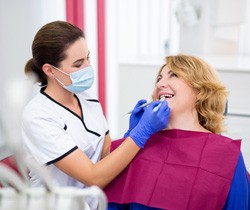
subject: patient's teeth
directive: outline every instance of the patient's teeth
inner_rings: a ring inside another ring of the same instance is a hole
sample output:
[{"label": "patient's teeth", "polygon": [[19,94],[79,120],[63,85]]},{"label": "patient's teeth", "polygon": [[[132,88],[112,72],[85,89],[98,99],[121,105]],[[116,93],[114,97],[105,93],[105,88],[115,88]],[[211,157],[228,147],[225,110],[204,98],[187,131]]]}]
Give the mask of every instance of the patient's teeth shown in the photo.
[{"label": "patient's teeth", "polygon": [[161,96],[160,101],[163,102],[164,101],[166,97],[165,96]]}]

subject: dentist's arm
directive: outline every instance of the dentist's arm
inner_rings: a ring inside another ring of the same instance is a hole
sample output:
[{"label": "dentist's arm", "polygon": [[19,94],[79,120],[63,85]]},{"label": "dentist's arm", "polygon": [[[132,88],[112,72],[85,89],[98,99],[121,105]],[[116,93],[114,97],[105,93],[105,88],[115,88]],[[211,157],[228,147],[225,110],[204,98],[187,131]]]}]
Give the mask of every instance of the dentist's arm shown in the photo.
[{"label": "dentist's arm", "polygon": [[[96,185],[103,188],[118,175],[121,171],[125,169],[127,165],[131,162],[141,148],[143,148],[149,137],[153,134],[167,127],[168,119],[170,114],[170,110],[168,106],[166,101],[162,102],[156,101],[150,104],[145,110],[140,120],[136,126],[131,131],[129,135],[120,146],[107,156],[95,164],[93,164],[89,158],[79,149],[76,150],[54,164],[61,170],[70,176],[74,178],[87,185]],[[154,107],[158,106],[160,102],[162,103],[158,110],[154,112]]]},{"label": "dentist's arm", "polygon": [[110,134],[108,134],[105,136],[103,150],[102,149],[101,159],[102,159],[107,156],[110,152],[111,143],[111,139]]}]

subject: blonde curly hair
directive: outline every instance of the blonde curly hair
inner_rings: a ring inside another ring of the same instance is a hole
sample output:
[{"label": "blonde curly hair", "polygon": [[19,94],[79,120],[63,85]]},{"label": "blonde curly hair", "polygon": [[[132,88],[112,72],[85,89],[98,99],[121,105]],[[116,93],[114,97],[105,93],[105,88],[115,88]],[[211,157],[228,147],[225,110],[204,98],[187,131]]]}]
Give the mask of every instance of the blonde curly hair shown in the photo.
[{"label": "blonde curly hair", "polygon": [[197,91],[196,109],[198,113],[199,123],[206,129],[214,133],[220,133],[226,130],[223,122],[225,117],[224,115],[226,104],[226,100],[228,92],[226,88],[220,80],[217,73],[215,69],[210,66],[210,65],[200,58],[193,56],[181,54],[171,56],[167,56],[165,59],[166,63],[161,67],[157,76],[158,76],[164,67],[167,66],[174,73],[180,78],[181,78],[190,85],[193,89]]}]

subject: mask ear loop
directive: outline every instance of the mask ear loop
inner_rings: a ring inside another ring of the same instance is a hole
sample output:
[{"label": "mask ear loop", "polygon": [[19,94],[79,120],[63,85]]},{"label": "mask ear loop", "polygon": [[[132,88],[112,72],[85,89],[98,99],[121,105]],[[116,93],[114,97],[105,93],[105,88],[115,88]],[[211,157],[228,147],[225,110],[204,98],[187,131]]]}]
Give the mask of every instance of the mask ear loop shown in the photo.
[{"label": "mask ear loop", "polygon": [[[55,69],[68,76],[69,76],[71,75],[67,73],[52,65],[50,66]],[[57,81],[57,83],[58,81],[60,85],[61,83],[62,87],[66,88],[66,85],[65,85],[58,79],[54,76],[54,77]]]},{"label": "mask ear loop", "polygon": [[59,83],[60,84],[65,88],[66,87],[60,80],[55,77],[54,77]]},{"label": "mask ear loop", "polygon": [[50,66],[55,69],[68,76],[69,76],[71,75],[67,73],[52,65]]}]

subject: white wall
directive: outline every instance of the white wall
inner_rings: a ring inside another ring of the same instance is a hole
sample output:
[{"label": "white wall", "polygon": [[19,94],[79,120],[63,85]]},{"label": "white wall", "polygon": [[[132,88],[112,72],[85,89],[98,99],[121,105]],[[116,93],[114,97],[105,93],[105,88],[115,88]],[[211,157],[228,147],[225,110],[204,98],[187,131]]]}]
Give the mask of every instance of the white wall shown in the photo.
[{"label": "white wall", "polygon": [[95,76],[96,76],[95,80],[93,84],[93,88],[97,94],[98,84],[98,66],[97,62],[98,58],[97,45],[97,8],[96,10],[97,2],[94,0],[84,0],[85,3],[84,8],[84,31],[88,46],[90,53],[90,59],[91,65],[92,65],[95,72]]},{"label": "white wall", "polygon": [[[120,64],[135,62],[144,62],[146,66],[153,60],[157,59],[159,60],[164,58],[164,55],[170,52],[170,50],[175,49],[177,35],[170,31],[171,24],[176,23],[172,19],[171,10],[173,5],[170,0],[107,0],[106,12],[107,42],[107,67],[107,116],[112,137],[117,138],[121,136],[119,131],[120,113],[118,113],[120,108],[120,98],[123,97],[123,91],[128,91],[128,93],[135,95],[140,92],[139,90],[130,92],[130,80],[138,80],[145,75],[140,75],[138,69],[134,72],[130,72],[130,76],[129,80],[121,80],[123,73]],[[134,106],[134,104],[127,103],[128,106]],[[122,92],[121,89],[121,84],[123,84]]]},{"label": "white wall", "polygon": [[44,24],[53,20],[60,19],[65,19],[64,4],[64,0],[57,0],[53,1],[47,0],[21,0],[23,1],[15,0],[10,0],[6,1],[0,1],[0,61],[1,65],[0,88],[1,88],[0,95],[1,100],[0,107],[0,133],[4,134],[3,127],[8,130],[8,136],[0,136],[0,145],[7,141],[7,142],[14,141],[16,144],[20,139],[20,117],[23,107],[33,94],[38,88],[28,81],[24,73],[24,65],[31,57],[31,47],[34,36],[37,30]]},{"label": "white wall", "polygon": [[220,77],[223,83],[225,84],[229,91],[228,102],[228,117],[226,121],[226,124],[228,128],[227,132],[224,134],[234,139],[242,139],[242,147],[241,147],[246,164],[249,171],[250,171],[250,129],[249,131],[250,123],[250,97],[248,97],[249,93],[250,85],[250,56],[207,56],[203,57],[206,61],[212,64],[219,72]]},{"label": "white wall", "polygon": [[[190,24],[181,18],[177,23],[175,17],[177,12],[189,20],[193,20],[193,17],[186,17],[186,13],[190,14],[190,9],[180,10],[180,1],[164,1],[165,5],[158,9],[158,14],[154,16],[155,10],[146,10],[151,7],[151,0],[142,2],[146,5],[141,5],[142,1],[122,1],[108,0],[108,19],[107,46],[110,46],[107,50],[108,90],[108,117],[111,133],[114,138],[120,138],[127,129],[129,116],[123,115],[134,106],[138,99],[144,98],[150,99],[155,75],[162,63],[162,59],[169,53],[188,53],[197,55],[203,57],[211,64],[215,66],[222,76],[223,81],[230,90],[229,101],[229,109],[231,113],[247,115],[243,117],[231,116],[227,119],[229,131],[225,134],[233,138],[242,138],[242,148],[244,156],[246,160],[248,169],[250,170],[250,156],[249,151],[250,145],[249,132],[250,121],[248,116],[250,112],[250,103],[247,90],[250,88],[249,84],[250,66],[249,47],[245,44],[249,42],[249,30],[250,16],[248,11],[250,10],[249,1],[241,0],[236,2],[232,0],[207,0],[201,1],[197,0],[183,1],[181,2],[189,2],[191,6],[197,14],[197,24]],[[164,44],[158,36],[161,30],[167,30],[165,37],[170,40],[170,51],[164,50]],[[167,14],[171,15],[165,18],[166,24],[162,24],[156,17],[163,17]],[[174,40],[179,39],[174,44],[175,47],[171,46]],[[147,15],[143,17],[144,11],[148,11]],[[159,5],[157,0],[154,6]],[[150,19],[153,15],[154,22]],[[158,31],[156,26],[153,24],[158,24]],[[157,40],[152,44],[152,40]],[[249,55],[245,58],[243,55]]]},{"label": "white wall", "polygon": [[[194,9],[198,19],[197,23],[193,25],[183,24],[180,25],[180,51],[184,53],[201,54],[226,54],[237,55],[241,53],[242,47],[242,40],[244,36],[246,40],[244,32],[244,23],[246,19],[247,9],[247,0],[202,0],[204,1],[193,0],[183,1],[181,2],[189,2],[189,6]],[[187,12],[183,11],[183,15],[185,14],[186,19],[190,18],[191,12]]]}]

